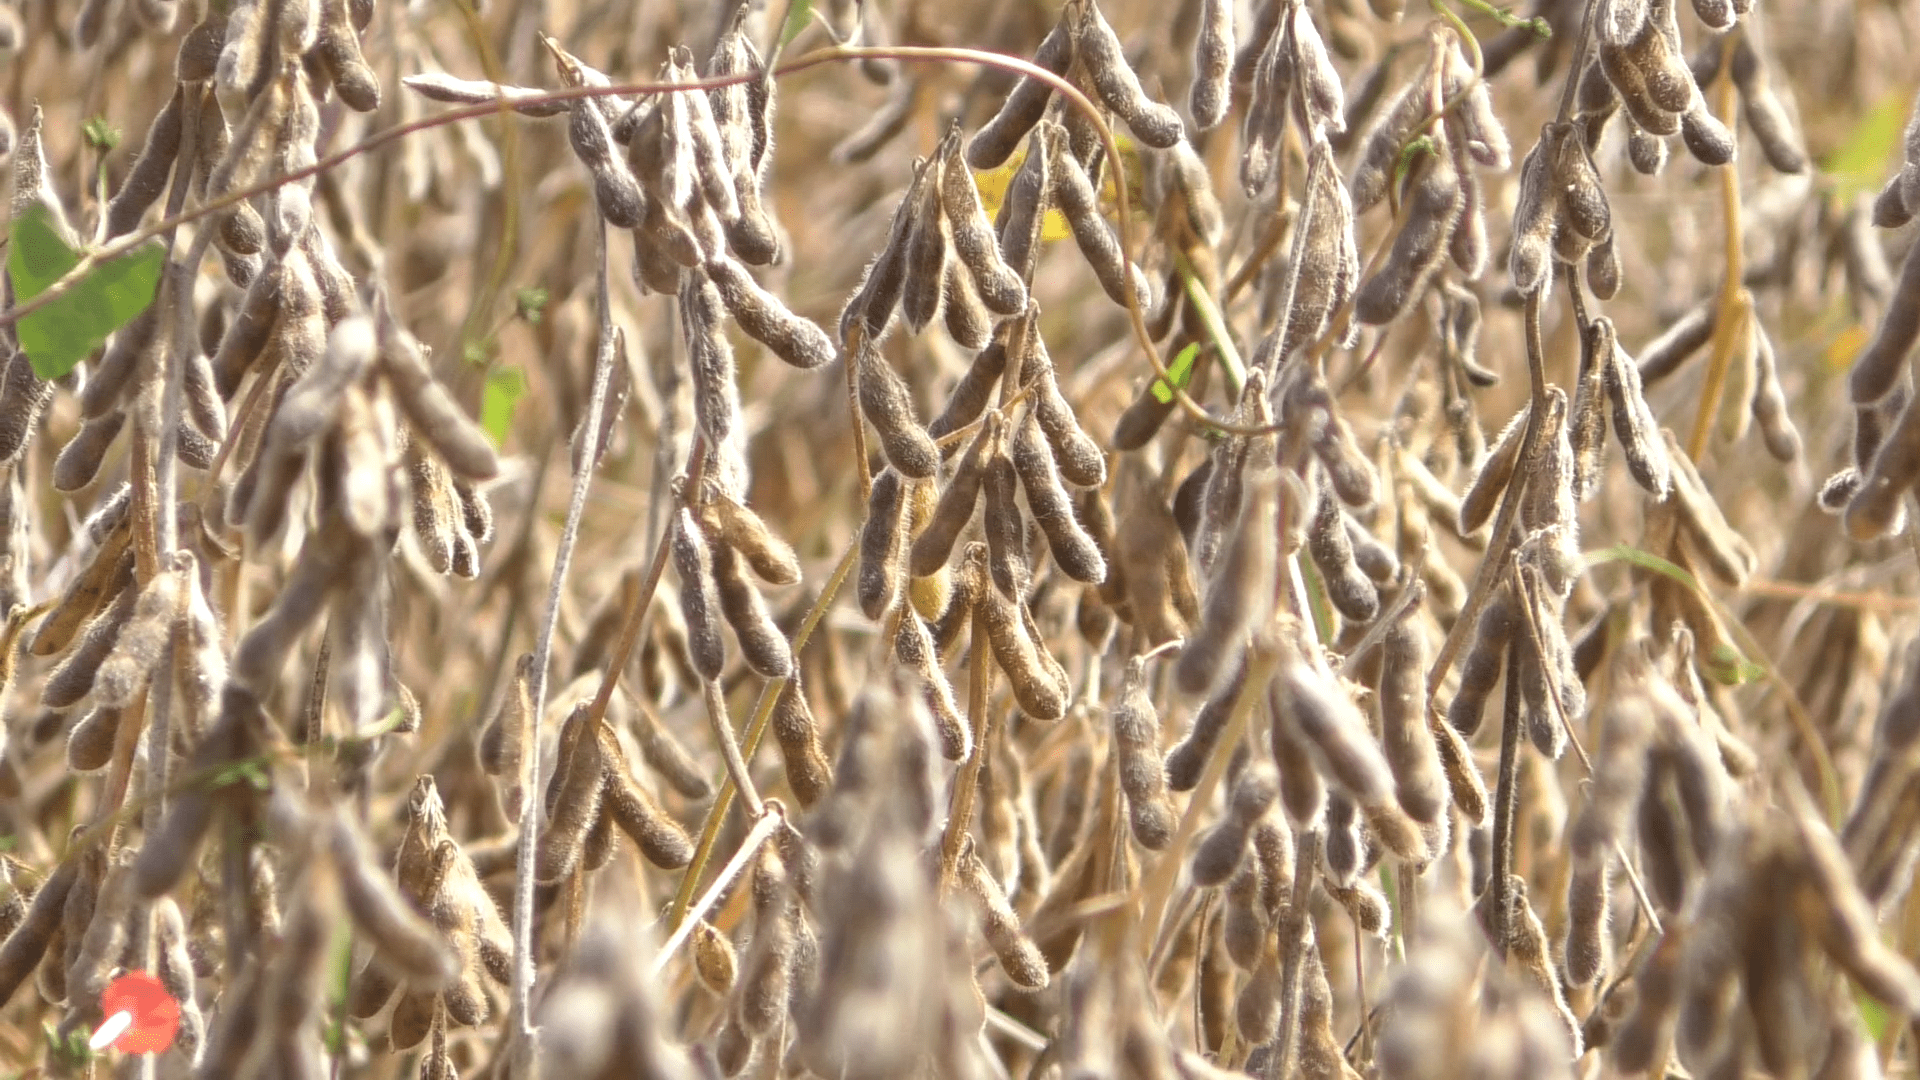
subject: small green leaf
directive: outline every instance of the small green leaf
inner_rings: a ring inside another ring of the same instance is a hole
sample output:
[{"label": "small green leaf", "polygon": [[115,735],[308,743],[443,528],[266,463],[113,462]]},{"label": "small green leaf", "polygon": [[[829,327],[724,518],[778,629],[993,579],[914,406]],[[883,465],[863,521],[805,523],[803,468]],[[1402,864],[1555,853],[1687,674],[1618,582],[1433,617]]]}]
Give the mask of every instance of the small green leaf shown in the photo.
[{"label": "small green leaf", "polygon": [[550,295],[544,287],[533,286],[515,290],[516,314],[530,324],[537,325],[542,321],[545,306],[549,303]]},{"label": "small green leaf", "polygon": [[1859,1014],[1871,1040],[1877,1044],[1884,1037],[1890,1018],[1885,1006],[1855,986],[1854,996]]},{"label": "small green leaf", "polygon": [[[1707,597],[1693,574],[1666,559],[1626,544],[1615,545],[1587,553],[1584,560],[1589,568],[1616,561],[1623,561],[1640,568],[1668,577],[1707,601]],[[1755,664],[1731,645],[1721,641],[1711,652],[1698,657],[1702,670],[1717,683],[1728,686],[1738,686],[1765,678],[1767,672],[1765,668]]]},{"label": "small green leaf", "polygon": [[1543,39],[1552,38],[1551,26],[1541,17],[1527,18],[1516,15],[1504,8],[1497,8],[1485,0],[1463,0],[1467,7],[1493,19],[1504,28],[1520,28],[1529,30]]},{"label": "small green leaf", "polygon": [[[115,330],[131,321],[153,302],[165,259],[165,250],[156,240],[86,273],[71,288],[17,322],[18,338],[37,376],[52,380],[66,374]],[[81,257],[67,246],[55,229],[47,206],[35,203],[13,223],[7,266],[19,304],[39,296],[78,265]]]},{"label": "small green leaf", "polygon": [[503,446],[512,423],[513,414],[517,403],[527,390],[524,372],[517,366],[502,366],[489,373],[483,392],[481,408],[481,424],[497,448]]},{"label": "small green leaf", "polygon": [[1883,96],[1852,128],[1840,146],[1835,149],[1822,167],[1838,181],[1838,194],[1845,200],[1860,192],[1874,189],[1881,183],[1900,146],[1910,93],[1903,89],[1894,89]]},{"label": "small green leaf", "polygon": [[1702,658],[1701,667],[1712,680],[1721,685],[1732,687],[1760,681],[1767,675],[1766,669],[1752,662],[1731,645],[1723,642],[1715,647],[1708,656]]},{"label": "small green leaf", "polygon": [[782,29],[780,42],[783,47],[792,42],[807,25],[812,11],[812,0],[792,0]]},{"label": "small green leaf", "polygon": [[103,152],[111,151],[118,146],[122,139],[122,131],[103,116],[96,116],[83,124],[83,138],[90,147]]},{"label": "small green leaf", "polygon": [[[1173,387],[1184,390],[1191,380],[1199,348],[1198,343],[1190,343],[1177,354],[1168,368],[1168,373],[1172,380]],[[1165,380],[1156,377],[1149,389],[1156,400],[1164,404],[1172,403],[1174,397],[1173,389],[1169,388]]]}]

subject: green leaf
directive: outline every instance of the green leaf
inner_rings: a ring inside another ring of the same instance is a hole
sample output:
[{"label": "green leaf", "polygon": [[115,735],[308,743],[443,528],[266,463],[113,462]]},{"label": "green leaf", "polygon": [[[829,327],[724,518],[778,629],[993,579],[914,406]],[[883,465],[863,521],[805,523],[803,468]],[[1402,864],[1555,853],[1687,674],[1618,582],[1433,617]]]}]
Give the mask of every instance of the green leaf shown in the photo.
[{"label": "green leaf", "polygon": [[1854,997],[1861,1020],[1872,1041],[1877,1044],[1884,1036],[1890,1019],[1889,1014],[1884,1006],[1856,986],[1854,990]]},{"label": "green leaf", "polygon": [[[132,320],[153,303],[166,255],[158,241],[152,241],[123,256],[94,268],[63,293],[16,322],[21,348],[28,353],[33,370],[41,379],[57,379],[70,371],[111,333]],[[19,304],[33,300],[80,264],[80,255],[69,248],[56,231],[48,208],[36,202],[14,221],[7,267]]]},{"label": "green leaf", "polygon": [[120,129],[102,116],[96,116],[83,124],[83,138],[90,147],[105,152],[111,151],[118,146],[123,137]]},{"label": "green leaf", "polygon": [[[1168,373],[1173,383],[1173,387],[1184,390],[1191,379],[1199,348],[1198,343],[1190,343],[1177,354],[1168,368]],[[1165,380],[1157,377],[1149,388],[1155,399],[1163,404],[1170,404],[1174,398],[1173,389],[1169,388]]]},{"label": "green leaf", "polygon": [[1895,89],[1887,93],[1855,124],[1842,143],[1829,157],[1822,168],[1838,181],[1837,192],[1844,199],[1879,186],[1898,151],[1902,137],[1909,93],[1906,89]]},{"label": "green leaf", "polygon": [[517,403],[526,391],[526,379],[523,371],[517,366],[502,366],[489,373],[484,387],[481,408],[481,424],[497,448],[503,446],[512,423],[513,414]]},{"label": "green leaf", "polygon": [[549,293],[544,287],[532,286],[516,290],[516,314],[530,324],[537,325],[541,322],[545,308],[549,302]]},{"label": "green leaf", "polygon": [[[1666,559],[1626,544],[1615,545],[1587,553],[1585,559],[1589,568],[1616,561],[1623,561],[1640,568],[1666,576],[1694,592],[1705,601],[1709,599],[1693,574]],[[1731,645],[1721,642],[1711,652],[1698,656],[1701,668],[1710,678],[1721,685],[1736,686],[1761,680],[1767,676],[1766,669],[1754,663]]]},{"label": "green leaf", "polygon": [[791,0],[781,34],[780,42],[783,47],[792,42],[807,25],[812,11],[812,0]]}]

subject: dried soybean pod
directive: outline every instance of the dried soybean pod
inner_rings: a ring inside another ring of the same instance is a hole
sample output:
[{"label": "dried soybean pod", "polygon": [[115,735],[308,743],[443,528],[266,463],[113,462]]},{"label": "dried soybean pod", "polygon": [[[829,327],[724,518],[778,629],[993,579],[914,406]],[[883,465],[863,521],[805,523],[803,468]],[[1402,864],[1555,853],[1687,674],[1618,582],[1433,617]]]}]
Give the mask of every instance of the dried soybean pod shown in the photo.
[{"label": "dried soybean pod", "polygon": [[1004,260],[971,173],[962,160],[956,131],[947,144],[937,182],[941,207],[944,211],[954,255],[966,269],[987,309],[999,315],[1008,316],[1019,314],[1027,305],[1027,291],[1019,272]]},{"label": "dried soybean pod", "polygon": [[[1022,77],[995,115],[975,133],[966,148],[967,163],[975,170],[991,170],[1003,164],[1027,134],[1041,119],[1052,94],[1052,86],[1039,80]],[[1040,44],[1033,58],[1034,65],[1058,75],[1065,75],[1074,58],[1075,40],[1067,18],[1064,14]]]},{"label": "dried soybean pod", "polygon": [[349,108],[362,113],[375,111],[381,102],[379,80],[362,54],[349,7],[355,0],[318,0],[318,29],[313,54],[325,68],[336,92]]},{"label": "dried soybean pod", "polygon": [[912,543],[908,566],[914,577],[931,575],[949,562],[954,544],[972,517],[989,464],[1002,440],[1002,423],[999,413],[988,416],[954,470],[925,527]]},{"label": "dried soybean pod", "polygon": [[451,985],[460,977],[459,956],[411,906],[388,879],[378,871],[364,840],[345,818],[335,814],[330,829],[329,848],[338,871],[342,898],[355,926],[373,943],[375,957],[417,990],[432,990]]},{"label": "dried soybean pod", "polygon": [[856,375],[861,413],[878,431],[889,463],[906,478],[927,479],[936,475],[940,461],[939,449],[915,417],[911,393],[905,382],[879,352],[872,339],[860,341],[855,354]]},{"label": "dried soybean pod", "polygon": [[80,719],[69,735],[66,750],[67,766],[76,772],[85,773],[97,771],[109,764],[122,713],[122,709],[96,706]]},{"label": "dried soybean pod", "polygon": [[1166,756],[1166,770],[1169,786],[1174,791],[1190,791],[1196,787],[1208,760],[1212,757],[1245,684],[1248,671],[1244,650],[1233,662],[1232,669],[1195,712],[1188,733]]},{"label": "dried soybean pod", "polygon": [[1033,412],[1052,449],[1059,473],[1067,482],[1079,487],[1098,487],[1104,485],[1107,473],[1105,457],[1096,441],[1081,428],[1071,407],[1060,391],[1054,365],[1038,332],[1036,320],[1028,329],[1030,346],[1021,365],[1021,382],[1034,398]]},{"label": "dried soybean pod", "polygon": [[738,968],[738,958],[732,942],[709,922],[703,919],[696,924],[691,940],[696,972],[704,986],[715,995],[726,996],[735,984]]},{"label": "dried soybean pod", "polygon": [[602,757],[607,762],[603,796],[607,814],[615,825],[633,840],[644,857],[656,867],[669,870],[682,868],[691,861],[693,850],[692,838],[629,773],[624,752],[612,730],[601,724],[599,735]]},{"label": "dried soybean pod", "polygon": [[961,347],[971,350],[985,349],[992,341],[994,328],[992,316],[975,290],[974,282],[964,267],[957,263],[948,265],[943,287],[942,312],[948,334]]},{"label": "dried soybean pod", "polygon": [[942,754],[948,761],[963,762],[971,755],[971,730],[954,701],[950,684],[939,664],[934,643],[924,621],[911,609],[901,612],[894,643],[894,652],[900,662],[914,671],[921,685],[923,702],[927,707]]},{"label": "dried soybean pod", "polygon": [[1716,302],[1709,301],[1695,306],[1683,315],[1669,328],[1641,349],[1637,366],[1638,379],[1650,385],[1670,375],[1709,341],[1714,331],[1717,308]]},{"label": "dried soybean pod", "polygon": [[1421,824],[1433,824],[1447,811],[1447,793],[1440,754],[1427,721],[1427,699],[1425,682],[1426,640],[1412,616],[1417,609],[1416,603],[1388,630],[1382,642],[1381,678],[1378,691],[1383,751],[1395,779],[1397,799],[1410,817]]},{"label": "dried soybean pod", "polygon": [[216,388],[222,397],[231,400],[245,375],[266,349],[284,303],[280,294],[280,283],[285,271],[277,269],[274,273],[257,275],[248,287],[238,313],[228,325],[212,358],[216,379]]},{"label": "dried soybean pod", "polygon": [[951,264],[951,245],[939,190],[943,164],[937,155],[923,165],[921,178],[917,181],[918,203],[913,214],[913,224],[907,243],[904,275],[901,292],[901,312],[910,330],[917,334],[937,318],[942,303],[947,269]]},{"label": "dried soybean pod", "polygon": [[860,284],[843,309],[838,324],[839,337],[842,345],[852,344],[855,319],[864,323],[863,339],[876,339],[884,334],[899,303],[906,271],[907,251],[925,171],[923,167],[916,170],[915,176],[894,212],[884,244],[864,270]]},{"label": "dried soybean pod", "polygon": [[1460,684],[1446,714],[1449,724],[1462,735],[1470,738],[1479,730],[1486,700],[1500,677],[1509,643],[1516,629],[1520,616],[1510,590],[1503,590],[1486,602],[1475,626],[1475,636],[1460,665]]},{"label": "dried soybean pod", "polygon": [[962,573],[970,579],[967,588],[983,620],[995,660],[1008,679],[1022,711],[1033,720],[1055,721],[1065,716],[1069,688],[1057,682],[1044,653],[1044,645],[1029,635],[1023,620],[1023,604],[1004,595],[988,581],[986,544],[971,543],[963,554]]},{"label": "dried soybean pod", "polygon": [[757,576],[771,584],[782,585],[797,584],[801,578],[801,569],[791,545],[773,533],[756,512],[723,493],[717,493],[700,506],[699,520],[702,526],[746,559]]},{"label": "dried soybean pod", "polygon": [[1735,40],[1730,73],[1741,95],[1743,117],[1759,142],[1766,157],[1775,170],[1787,174],[1803,173],[1808,167],[1807,155],[1781,101],[1772,89],[1769,78],[1751,41],[1751,33],[1741,33]]},{"label": "dried soybean pod", "polygon": [[[479,763],[488,775],[512,779],[519,776],[523,740],[532,714],[531,682],[533,675],[533,653],[522,653],[516,662],[514,676],[500,704],[500,708],[482,734],[477,747]],[[507,801],[514,809],[509,814],[517,812],[518,799]]]},{"label": "dried soybean pod", "polygon": [[1522,410],[1509,420],[1478,467],[1473,480],[1461,498],[1458,525],[1462,535],[1475,533],[1492,517],[1502,494],[1512,481],[1529,415],[1529,410]]},{"label": "dried soybean pod", "polygon": [[1074,55],[1103,103],[1126,122],[1130,131],[1141,143],[1156,149],[1168,149],[1184,137],[1184,128],[1176,111],[1148,97],[1124,56],[1118,38],[1093,0],[1087,0],[1078,9],[1071,3],[1063,12],[1063,20],[1072,20]]},{"label": "dried soybean pod", "polygon": [[1850,397],[1854,404],[1863,405],[1880,401],[1892,391],[1906,366],[1906,360],[1920,334],[1920,253],[1910,249],[1902,263],[1902,269],[1873,338],[1855,358],[1849,377]]},{"label": "dried soybean pod", "polygon": [[[969,425],[979,418],[992,398],[992,391],[1004,371],[1008,359],[1004,329],[972,361],[950,393],[944,409],[928,426],[928,434],[937,441]],[[943,447],[943,454],[951,450]]]},{"label": "dried soybean pod", "polygon": [[580,703],[567,718],[560,734],[560,751],[546,791],[547,823],[539,838],[537,877],[542,883],[560,880],[579,866],[588,835],[606,811],[605,802],[608,772],[614,763],[607,761],[584,701]]},{"label": "dried soybean pod", "polygon": [[468,480],[485,481],[499,474],[498,458],[486,433],[456,406],[444,387],[431,374],[417,341],[396,326],[382,326],[379,334],[381,369],[412,430],[429,443],[453,471]]},{"label": "dried soybean pod", "polygon": [[178,152],[182,131],[182,113],[186,90],[185,84],[180,84],[167,104],[154,118],[147,132],[143,147],[107,208],[105,239],[109,240],[133,231],[146,211],[164,190]]},{"label": "dried soybean pod", "polygon": [[1611,320],[1600,315],[1589,325],[1590,353],[1602,368],[1603,385],[1610,400],[1613,430],[1625,457],[1630,475],[1651,495],[1664,499],[1671,486],[1672,466],[1658,423],[1644,397],[1640,370],[1619,346]]},{"label": "dried soybean pod", "polygon": [[210,81],[215,74],[220,53],[224,47],[227,25],[225,14],[217,9],[210,8],[202,20],[189,30],[181,40],[175,60],[175,74],[180,83]]},{"label": "dried soybean pod", "polygon": [[969,838],[959,866],[962,886],[973,896],[980,907],[984,934],[1002,969],[1015,986],[1030,991],[1043,990],[1049,983],[1049,969],[1045,958],[1034,942],[1022,929],[1019,916],[1009,902],[999,882],[994,879]]},{"label": "dried soybean pod", "polygon": [[1343,520],[1344,516],[1329,487],[1322,485],[1318,492],[1313,521],[1308,530],[1307,547],[1314,564],[1321,572],[1328,597],[1342,616],[1356,623],[1369,623],[1379,611],[1379,596],[1373,582],[1359,567]]},{"label": "dried soybean pod", "polygon": [[720,629],[720,602],[710,547],[691,510],[683,508],[677,512],[671,545],[671,553],[675,570],[681,581],[680,604],[686,631],[687,650],[695,671],[704,679],[718,679],[725,662],[725,648]]},{"label": "dried soybean pod", "polygon": [[570,147],[592,177],[595,204],[601,216],[615,228],[630,229],[641,225],[645,207],[639,183],[622,160],[613,154],[613,140],[604,114],[593,100],[580,100],[569,110],[568,135]]},{"label": "dried soybean pod", "polygon": [[1053,140],[1053,159],[1048,163],[1053,179],[1053,196],[1069,225],[1077,244],[1106,293],[1117,304],[1127,307],[1129,290],[1140,308],[1145,309],[1152,307],[1152,287],[1139,267],[1126,261],[1116,233],[1100,211],[1094,186],[1086,171],[1071,154],[1060,152],[1060,140]]},{"label": "dried soybean pod", "polygon": [[1901,411],[1893,427],[1879,447],[1858,491],[1848,503],[1844,520],[1849,533],[1855,540],[1863,541],[1888,534],[1902,521],[1901,497],[1913,485],[1915,465],[1920,465],[1920,408],[1910,401]]},{"label": "dried soybean pod", "polygon": [[1354,297],[1355,318],[1368,325],[1383,325],[1397,318],[1418,297],[1421,287],[1446,253],[1447,242],[1457,223],[1462,202],[1461,178],[1444,147],[1426,156],[1405,205],[1405,220],[1390,253],[1373,276],[1363,282]]},{"label": "dried soybean pod", "polygon": [[784,679],[793,672],[793,658],[789,643],[774,621],[761,595],[745,574],[742,561],[734,549],[710,537],[710,563],[721,612],[734,630],[744,658],[753,670],[768,678]]},{"label": "dried soybean pod", "polygon": [[1241,773],[1228,800],[1228,816],[1198,841],[1192,860],[1192,879],[1199,887],[1212,887],[1226,882],[1244,861],[1254,827],[1273,805],[1279,796],[1279,776],[1271,764],[1254,759]]},{"label": "dried soybean pod", "polygon": [[1037,419],[1030,413],[1013,442],[1012,461],[1026,494],[1028,508],[1047,539],[1054,560],[1068,576],[1080,582],[1097,585],[1106,578],[1107,564],[1098,547],[1074,516],[1072,501],[1055,468],[1053,452],[1042,436]]},{"label": "dried soybean pod", "polygon": [[52,483],[55,491],[72,492],[85,487],[95,479],[106,452],[120,433],[126,418],[125,412],[117,409],[99,417],[87,420],[56,458],[52,472]]},{"label": "dried soybean pod", "polygon": [[1271,609],[1272,589],[1279,557],[1279,517],[1278,494],[1281,485],[1276,470],[1263,464],[1258,473],[1248,473],[1246,498],[1234,534],[1227,543],[1209,587],[1200,623],[1181,651],[1175,667],[1176,684],[1187,693],[1201,693],[1218,681],[1222,662],[1243,651],[1247,629],[1259,623]]},{"label": "dried soybean pod", "polygon": [[672,789],[690,801],[702,801],[712,796],[713,784],[701,765],[675,734],[640,701],[636,699],[637,711],[634,726],[635,741],[642,761],[658,773]]},{"label": "dried soybean pod", "polygon": [[1353,549],[1355,562],[1375,585],[1390,585],[1398,579],[1401,568],[1400,561],[1391,548],[1379,540],[1363,525],[1343,511],[1341,515],[1344,528]]},{"label": "dried soybean pod", "polygon": [[860,562],[857,585],[858,598],[863,612],[871,619],[877,619],[892,606],[900,594],[907,558],[906,520],[908,505],[906,482],[897,471],[887,468],[874,478],[860,538]]},{"label": "dried soybean pod", "polygon": [[726,446],[734,439],[740,418],[740,403],[734,352],[722,329],[720,313],[721,303],[718,288],[709,279],[687,275],[679,294],[680,321],[692,377],[695,417],[711,444],[716,447]]},{"label": "dried soybean pod", "polygon": [[1053,199],[1053,182],[1049,148],[1057,133],[1057,125],[1045,120],[1030,136],[1025,159],[1009,185],[995,222],[1003,259],[1017,273],[1030,280],[1034,272],[1043,233],[1046,210]]},{"label": "dried soybean pod", "polygon": [[1128,801],[1129,821],[1134,838],[1147,850],[1160,851],[1170,842],[1177,822],[1167,788],[1166,770],[1159,753],[1159,718],[1145,687],[1144,658],[1136,657],[1128,661],[1119,700],[1113,705],[1110,714],[1118,766],[1119,784]]},{"label": "dried soybean pod", "polygon": [[72,582],[56,606],[42,618],[27,649],[31,655],[45,657],[63,652],[93,615],[134,585],[134,570],[130,530],[126,527],[123,508],[119,522],[103,541],[90,562]]},{"label": "dried soybean pod", "polygon": [[1637,172],[1647,176],[1657,176],[1662,172],[1668,159],[1667,144],[1664,140],[1645,131],[1636,125],[1629,125],[1627,148],[1629,160]]},{"label": "dried soybean pod", "polygon": [[55,938],[73,888],[80,875],[82,859],[69,858],[61,861],[36,892],[21,921],[0,945],[0,1004],[8,1001],[21,983],[33,973]]},{"label": "dried soybean pod", "polygon": [[810,808],[832,788],[833,771],[821,745],[819,732],[800,681],[792,680],[779,695],[771,718],[772,730],[780,747],[788,785],[802,808]]},{"label": "dried soybean pod", "polygon": [[996,588],[1015,601],[1024,600],[1032,585],[1032,569],[1028,557],[1026,523],[1018,503],[1019,481],[1006,446],[1006,439],[997,440],[986,462],[982,482],[982,510],[983,532],[988,545],[990,573]]},{"label": "dried soybean pod", "polygon": [[1315,764],[1359,806],[1375,839],[1402,858],[1424,860],[1427,856],[1424,837],[1395,801],[1393,775],[1379,746],[1371,738],[1366,721],[1344,687],[1296,657],[1278,674],[1279,690],[1276,723],[1289,723],[1312,747]]},{"label": "dried soybean pod", "polygon": [[1594,856],[1574,856],[1569,879],[1567,907],[1567,937],[1564,950],[1566,975],[1569,983],[1576,986],[1589,985],[1598,977],[1604,961],[1610,854],[1604,852]]},{"label": "dried soybean pod", "polygon": [[1513,241],[1509,258],[1509,273],[1516,290],[1523,296],[1531,295],[1550,284],[1553,271],[1553,249],[1561,201],[1553,167],[1554,147],[1560,129],[1549,123],[1543,127],[1540,139],[1522,162],[1513,220]]},{"label": "dried soybean pod", "polygon": [[[15,349],[6,357],[4,369],[0,369],[0,465],[17,458],[36,429],[41,415],[53,396],[54,388],[52,381],[40,379],[33,370],[27,353]],[[115,337],[126,335],[133,327]]]},{"label": "dried soybean pod", "polygon": [[144,689],[184,610],[182,592],[184,575],[194,573],[195,560],[190,554],[179,552],[175,566],[155,575],[141,590],[124,626],[115,637],[112,650],[100,664],[92,687],[96,702],[111,709],[130,706],[136,693]]},{"label": "dried soybean pod", "polygon": [[1872,223],[1877,227],[1891,229],[1903,226],[1914,217],[1914,210],[1908,207],[1904,195],[1904,170],[1892,177],[1883,187],[1872,204]]},{"label": "dried soybean pod", "polygon": [[1235,49],[1233,5],[1225,0],[1201,0],[1199,26],[1194,47],[1193,77],[1189,97],[1189,111],[1198,130],[1208,130],[1223,121],[1231,105],[1230,77]]},{"label": "dried soybean pod", "polygon": [[1221,927],[1221,938],[1229,958],[1239,967],[1251,970],[1258,964],[1270,927],[1270,916],[1260,901],[1264,878],[1263,867],[1258,861],[1243,862],[1227,883],[1222,894],[1223,908]]},{"label": "dried soybean pod", "polygon": [[1734,160],[1737,150],[1737,145],[1733,135],[1719,120],[1706,110],[1704,103],[1697,103],[1681,117],[1681,135],[1690,153],[1703,164],[1711,166],[1726,165]]},{"label": "dried soybean pod", "polygon": [[1769,453],[1782,463],[1791,463],[1801,455],[1802,440],[1787,411],[1786,398],[1780,384],[1773,344],[1765,329],[1756,320],[1753,325],[1756,341],[1756,378],[1751,403],[1751,410]]},{"label": "dried soybean pod", "polygon": [[141,590],[130,581],[114,597],[113,602],[88,623],[80,641],[49,675],[41,693],[41,704],[48,708],[66,708],[78,703],[93,690],[101,667],[112,651],[135,611]]},{"label": "dried soybean pod", "polygon": [[1379,480],[1368,457],[1360,451],[1352,431],[1337,409],[1323,373],[1314,372],[1299,382],[1289,396],[1289,414],[1283,418],[1290,422],[1304,415],[1309,446],[1325,472],[1334,492],[1346,506],[1358,509],[1373,506]]}]

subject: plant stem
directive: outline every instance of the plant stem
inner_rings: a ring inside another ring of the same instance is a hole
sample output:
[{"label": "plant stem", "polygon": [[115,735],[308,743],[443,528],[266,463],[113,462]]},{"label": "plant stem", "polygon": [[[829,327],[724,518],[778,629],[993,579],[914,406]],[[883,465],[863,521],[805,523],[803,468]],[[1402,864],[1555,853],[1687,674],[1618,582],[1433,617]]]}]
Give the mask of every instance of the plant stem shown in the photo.
[{"label": "plant stem", "polygon": [[691,934],[693,929],[731,884],[746,868],[760,848],[785,822],[785,815],[777,801],[767,804],[767,813],[760,814],[739,849],[724,867],[708,891],[686,913],[686,917],[677,924],[668,940],[662,945],[652,964],[651,973],[657,977]]},{"label": "plant stem", "polygon": [[[1427,687],[1430,701],[1439,687],[1503,572],[1514,542],[1524,477],[1517,470],[1514,480],[1510,482],[1494,522],[1492,539],[1480,564],[1459,617],[1453,622],[1428,674]],[[1548,399],[1544,365],[1544,348],[1541,335],[1541,295],[1537,292],[1525,301],[1525,326],[1531,388],[1530,410],[1517,460],[1524,463],[1533,460],[1544,432],[1543,417]]]},{"label": "plant stem", "polygon": [[[938,891],[943,896],[953,882],[962,846],[969,833],[979,778],[988,752],[988,741],[993,731],[988,699],[994,663],[990,649],[984,648],[988,640],[983,611],[977,609],[973,614],[969,652],[969,676],[968,720],[972,733],[972,755],[960,772],[952,799],[942,850]],[[901,618],[918,618],[910,604],[903,605]]]},{"label": "plant stem", "polygon": [[[1687,447],[1689,457],[1697,462],[1705,452],[1714,419],[1718,413],[1734,351],[1747,330],[1745,319],[1751,317],[1751,302],[1743,285],[1744,265],[1741,204],[1736,160],[1718,167],[1723,225],[1723,257],[1725,268],[1706,378]],[[1723,38],[1718,103],[1719,118],[1733,137],[1738,133],[1737,92],[1731,74],[1733,49],[1738,31]]]},{"label": "plant stem", "polygon": [[1507,956],[1514,840],[1513,834],[1518,796],[1520,733],[1523,717],[1518,671],[1524,651],[1518,634],[1508,642],[1499,765],[1492,830],[1492,863],[1488,888],[1493,945],[1496,954],[1503,959]]},{"label": "plant stem", "polygon": [[[548,669],[564,586],[596,462],[591,452],[581,454],[574,469],[569,508],[556,550],[543,616],[536,639],[530,681],[532,708],[521,764],[520,838],[517,851],[512,932],[514,947],[511,1010],[519,1025],[518,1034],[530,1041],[538,1038],[531,1022],[530,1005],[535,963],[532,946],[535,873],[539,827],[539,792],[542,716],[546,701]],[[583,429],[590,439],[600,429],[614,357],[606,223],[601,221],[598,230],[597,300],[599,327],[592,387]]]}]

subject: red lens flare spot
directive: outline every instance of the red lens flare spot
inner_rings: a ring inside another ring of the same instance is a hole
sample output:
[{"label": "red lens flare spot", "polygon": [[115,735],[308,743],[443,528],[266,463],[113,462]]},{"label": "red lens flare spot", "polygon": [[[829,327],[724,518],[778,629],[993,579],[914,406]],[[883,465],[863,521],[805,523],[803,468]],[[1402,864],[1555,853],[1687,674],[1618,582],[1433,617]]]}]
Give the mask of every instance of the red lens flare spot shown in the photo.
[{"label": "red lens flare spot", "polygon": [[109,1018],[124,1012],[131,1017],[131,1023],[112,1043],[115,1049],[128,1054],[158,1053],[170,1047],[181,1021],[179,1004],[151,973],[134,971],[115,979],[101,994],[102,1014]]}]

